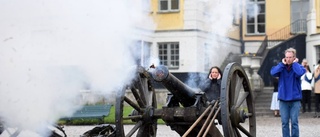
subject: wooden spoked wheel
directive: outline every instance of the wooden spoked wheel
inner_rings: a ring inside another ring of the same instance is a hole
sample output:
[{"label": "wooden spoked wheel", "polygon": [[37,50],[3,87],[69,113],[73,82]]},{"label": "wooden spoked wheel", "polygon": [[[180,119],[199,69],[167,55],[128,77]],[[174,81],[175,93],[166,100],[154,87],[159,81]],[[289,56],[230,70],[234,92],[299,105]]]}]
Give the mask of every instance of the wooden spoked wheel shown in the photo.
[{"label": "wooden spoked wheel", "polygon": [[[226,66],[224,71],[222,80],[221,85],[221,94],[220,98],[221,104],[221,119],[223,131],[225,137],[238,137],[242,136],[255,137],[256,135],[256,119],[253,98],[253,91],[251,90],[250,83],[247,77],[245,72],[239,63],[231,63]],[[249,122],[244,123],[247,119]]]},{"label": "wooden spoked wheel", "polygon": [[[153,86],[151,85],[150,76],[148,72],[140,67],[137,76],[132,83],[127,89],[131,90],[133,97],[129,98],[129,95],[125,95],[126,89],[117,95],[116,100],[116,107],[115,105],[116,111],[116,136],[119,137],[125,137],[123,136],[129,137],[135,135],[138,137],[155,137],[157,128],[157,119],[153,118],[154,111],[157,106],[156,95]],[[124,120],[132,120],[135,124],[129,132],[125,133],[123,123],[124,125]],[[126,116],[123,111],[125,106],[133,107],[131,114]]]}]

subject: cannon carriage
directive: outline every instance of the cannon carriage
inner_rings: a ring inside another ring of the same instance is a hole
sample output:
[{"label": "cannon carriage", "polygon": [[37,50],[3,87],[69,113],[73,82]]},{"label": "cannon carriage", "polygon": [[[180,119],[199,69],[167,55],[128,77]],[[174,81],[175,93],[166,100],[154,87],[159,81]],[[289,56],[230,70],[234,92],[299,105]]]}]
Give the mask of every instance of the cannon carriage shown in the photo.
[{"label": "cannon carriage", "polygon": [[[142,67],[137,67],[136,76],[130,85],[122,89],[123,90],[116,95],[115,110],[116,108],[115,125],[104,124],[98,126],[93,129],[86,132],[80,137],[128,137],[132,136],[143,137],[157,137],[157,131],[158,119],[162,119],[166,125],[183,137],[239,137],[243,136],[256,137],[256,119],[253,98],[253,93],[248,79],[245,72],[239,63],[230,63],[224,68],[223,75],[221,82],[220,97],[216,100],[207,100],[206,94],[199,89],[194,89],[185,84],[171,74],[165,66],[161,66],[153,67],[148,70]],[[155,82],[162,84],[169,92],[167,98],[166,104],[158,109],[156,93],[154,86]],[[52,132],[51,137],[58,137],[67,136],[61,127],[55,126],[57,130]],[[125,131],[123,121],[130,120],[135,123],[129,131]],[[133,109],[130,115],[124,115],[124,105],[130,105]],[[125,93],[128,88],[132,92],[133,98],[127,97]],[[19,129],[9,136],[15,137],[20,133]],[[0,135],[5,130],[0,121]],[[61,131],[63,135],[56,134],[56,131]]]},{"label": "cannon carriage", "polygon": [[[170,73],[166,67],[162,66],[158,66],[151,70],[146,70],[142,68],[138,68],[137,77],[129,87],[134,96],[134,99],[124,96],[125,89],[117,95],[116,104],[116,127],[115,136],[120,137],[136,135],[138,137],[155,137],[157,134],[157,120],[161,119],[169,126],[181,136],[186,137],[194,137],[198,136],[211,137],[219,137],[223,136],[227,137],[256,136],[256,125],[255,112],[253,100],[253,95],[249,81],[243,68],[237,63],[230,63],[225,67],[221,83],[221,93],[219,99],[210,101],[206,99],[205,93],[198,89],[193,89],[182,82]],[[155,90],[153,86],[153,82],[160,82],[169,92],[167,99],[167,103],[161,108],[157,108],[157,104]],[[129,132],[125,133],[123,126],[123,120],[131,120],[136,123]],[[123,115],[123,108],[125,103],[130,105],[133,109],[132,113],[128,116]],[[219,130],[218,126],[222,126]]]}]

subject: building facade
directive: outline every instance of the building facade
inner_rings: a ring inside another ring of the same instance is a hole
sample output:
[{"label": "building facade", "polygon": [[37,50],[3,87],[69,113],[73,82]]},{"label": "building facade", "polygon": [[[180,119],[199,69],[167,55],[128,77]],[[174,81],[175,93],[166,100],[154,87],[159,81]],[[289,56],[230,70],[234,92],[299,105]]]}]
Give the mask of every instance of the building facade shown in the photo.
[{"label": "building facade", "polygon": [[[241,0],[243,1],[233,0],[220,1],[212,0],[152,0],[147,2],[149,2],[150,8],[148,13],[154,24],[144,36],[138,45],[143,45],[149,51],[145,52],[150,59],[144,64],[159,64],[166,65],[172,73],[181,74],[185,77],[191,73],[206,73],[213,66],[218,66],[223,67],[223,64],[236,60],[229,59],[231,55],[236,55],[239,59],[242,54],[248,54],[254,56],[261,56],[261,65],[265,60],[266,54],[275,47],[299,34],[303,33],[307,34],[306,45],[306,52],[300,56],[307,59],[314,66],[319,59],[320,50],[319,45],[320,40],[319,29],[320,20],[319,17],[319,0],[292,0],[288,1],[270,0]],[[278,54],[279,62],[283,54]],[[254,72],[250,71],[249,76]],[[308,30],[305,29],[308,24]]]},{"label": "building facade", "polygon": [[307,19],[308,29],[307,33],[306,42],[307,47],[306,48],[306,53],[307,51],[306,57],[309,62],[309,64],[315,66],[313,67],[309,67],[313,70],[316,65],[320,59],[320,34],[319,36],[320,30],[320,1],[318,0],[310,0],[310,6]]},{"label": "building facade", "polygon": [[[185,0],[152,0],[152,10],[150,14],[156,24],[152,44],[155,49],[152,50],[152,55],[156,55],[160,60],[160,64],[168,66],[171,72],[205,72],[212,66],[220,66],[223,61],[230,52],[240,53],[239,32],[239,26],[232,24],[232,17],[230,20],[230,26],[225,26],[229,23],[220,22],[212,17],[211,11],[213,6],[208,6],[209,3],[214,4],[209,1]],[[214,32],[212,23],[226,29],[218,33]],[[221,15],[215,15],[218,17]],[[232,31],[227,31],[232,29]]]}]

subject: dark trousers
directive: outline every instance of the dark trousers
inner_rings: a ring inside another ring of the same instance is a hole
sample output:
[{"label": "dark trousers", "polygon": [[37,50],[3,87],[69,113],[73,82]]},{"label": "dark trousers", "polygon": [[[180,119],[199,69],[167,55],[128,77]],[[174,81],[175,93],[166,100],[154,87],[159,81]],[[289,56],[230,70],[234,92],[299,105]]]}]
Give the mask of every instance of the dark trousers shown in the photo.
[{"label": "dark trousers", "polygon": [[316,112],[320,112],[320,105],[319,107],[320,101],[320,94],[315,94],[315,102],[316,108]]},{"label": "dark trousers", "polygon": [[306,105],[307,103],[308,111],[309,112],[311,112],[311,90],[303,90],[302,93],[302,104],[303,112],[306,112]]}]

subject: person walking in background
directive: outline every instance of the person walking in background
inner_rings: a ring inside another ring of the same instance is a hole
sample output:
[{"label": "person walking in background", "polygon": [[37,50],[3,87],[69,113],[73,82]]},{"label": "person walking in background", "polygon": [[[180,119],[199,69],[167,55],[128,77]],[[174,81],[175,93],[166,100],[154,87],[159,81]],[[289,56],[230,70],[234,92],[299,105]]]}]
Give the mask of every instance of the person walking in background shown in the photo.
[{"label": "person walking in background", "polygon": [[314,76],[314,85],[315,101],[315,109],[316,107],[315,117],[318,117],[319,119],[320,108],[319,103],[320,105],[320,61],[319,59],[318,64],[315,69]]},{"label": "person walking in background", "polygon": [[273,86],[274,88],[272,98],[271,105],[270,109],[274,111],[274,115],[275,117],[279,117],[280,115],[279,111],[279,107],[278,92],[278,77],[277,77],[273,79]]},{"label": "person walking in background", "polygon": [[[306,71],[302,65],[298,63],[298,58],[296,58],[296,51],[294,48],[290,48],[285,51],[285,58],[283,58],[281,62],[271,68],[270,74],[275,77],[279,77],[278,98],[280,101],[279,105],[282,125],[282,137],[299,137],[299,123],[298,121],[301,104],[300,102],[302,98],[301,87],[301,82],[300,78]],[[289,123],[291,120],[291,133],[290,130]]]},{"label": "person walking in background", "polygon": [[305,68],[306,72],[306,73],[301,76],[301,81],[302,97],[302,112],[305,113],[306,111],[306,106],[307,104],[308,112],[311,112],[311,97],[312,87],[311,83],[313,78],[313,74],[311,72],[310,68],[306,59],[303,59],[302,63],[300,64]]}]

